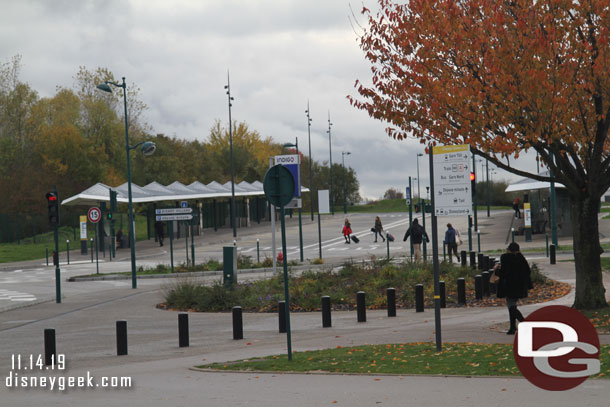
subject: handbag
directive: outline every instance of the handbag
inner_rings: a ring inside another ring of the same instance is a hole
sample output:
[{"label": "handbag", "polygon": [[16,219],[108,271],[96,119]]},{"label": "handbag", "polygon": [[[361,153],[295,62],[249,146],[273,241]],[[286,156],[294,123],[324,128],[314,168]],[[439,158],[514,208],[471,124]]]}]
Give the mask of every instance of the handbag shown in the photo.
[{"label": "handbag", "polygon": [[495,270],[490,274],[489,281],[490,284],[495,284],[497,281],[498,283],[499,277],[496,275]]},{"label": "handbag", "polygon": [[375,233],[376,231],[376,229],[375,228],[371,228],[371,232]]},{"label": "handbag", "polygon": [[462,244],[463,244],[463,242],[460,235],[458,231],[456,229],[455,237],[456,243],[458,246]]}]

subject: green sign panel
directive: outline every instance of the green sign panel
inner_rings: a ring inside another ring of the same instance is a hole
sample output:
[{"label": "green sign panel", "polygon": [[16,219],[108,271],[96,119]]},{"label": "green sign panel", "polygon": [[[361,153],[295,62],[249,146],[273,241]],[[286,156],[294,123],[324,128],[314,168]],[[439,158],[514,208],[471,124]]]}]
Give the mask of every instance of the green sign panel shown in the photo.
[{"label": "green sign panel", "polygon": [[277,207],[283,207],[291,201],[294,195],[295,183],[292,173],[287,168],[279,164],[270,168],[265,175],[263,185],[266,198],[271,204]]}]

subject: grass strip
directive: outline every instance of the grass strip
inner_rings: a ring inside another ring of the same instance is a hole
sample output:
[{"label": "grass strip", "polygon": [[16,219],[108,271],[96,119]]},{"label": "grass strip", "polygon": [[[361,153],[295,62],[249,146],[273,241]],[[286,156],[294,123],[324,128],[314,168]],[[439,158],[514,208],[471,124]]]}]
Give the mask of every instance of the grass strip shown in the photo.
[{"label": "grass strip", "polygon": [[[319,372],[410,375],[416,374],[431,375],[488,376],[522,376],[514,360],[512,344],[450,343],[444,343],[442,352],[437,352],[435,344],[426,342],[413,343],[372,345],[345,347],[315,351],[295,352],[292,361],[288,361],[286,355],[277,355],[260,358],[196,366],[200,368],[222,370],[290,372]],[[600,352],[601,372],[593,377],[606,378],[610,376],[610,345],[602,345]]]}]

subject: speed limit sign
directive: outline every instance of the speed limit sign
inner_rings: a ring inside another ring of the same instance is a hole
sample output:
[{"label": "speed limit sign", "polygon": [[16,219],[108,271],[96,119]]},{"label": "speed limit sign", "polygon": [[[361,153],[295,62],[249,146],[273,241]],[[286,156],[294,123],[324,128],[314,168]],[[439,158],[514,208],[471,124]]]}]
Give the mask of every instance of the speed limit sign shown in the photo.
[{"label": "speed limit sign", "polygon": [[101,211],[99,208],[95,207],[91,207],[88,212],[87,216],[89,221],[92,223],[97,223],[100,221],[101,217]]}]

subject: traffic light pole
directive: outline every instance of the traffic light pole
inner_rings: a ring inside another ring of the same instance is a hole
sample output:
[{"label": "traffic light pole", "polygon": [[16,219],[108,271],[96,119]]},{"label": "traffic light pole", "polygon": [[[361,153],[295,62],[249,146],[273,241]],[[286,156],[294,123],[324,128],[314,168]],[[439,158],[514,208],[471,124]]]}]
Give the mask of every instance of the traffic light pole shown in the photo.
[{"label": "traffic light pole", "polygon": [[[54,225],[54,237],[55,251],[57,260],[55,263],[55,271],[56,293],[56,303],[61,303],[61,279],[60,275],[59,254],[59,238],[58,234],[59,212],[59,206],[57,209],[57,214],[58,216],[57,221]],[[54,186],[54,193],[57,198],[58,196],[56,186]],[[58,200],[56,205],[59,205]]]}]

